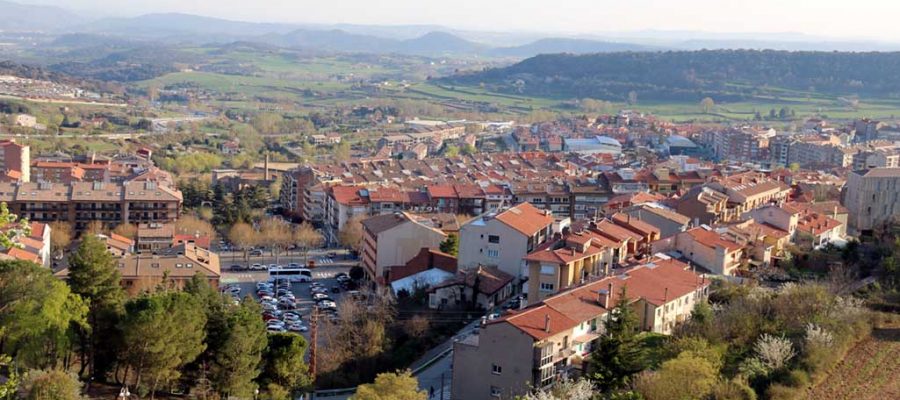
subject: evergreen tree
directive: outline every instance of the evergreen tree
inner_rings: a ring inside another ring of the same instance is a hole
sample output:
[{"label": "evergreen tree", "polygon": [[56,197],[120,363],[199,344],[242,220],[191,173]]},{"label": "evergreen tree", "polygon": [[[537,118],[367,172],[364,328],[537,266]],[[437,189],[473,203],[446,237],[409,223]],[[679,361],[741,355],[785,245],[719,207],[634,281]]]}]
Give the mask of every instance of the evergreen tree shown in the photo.
[{"label": "evergreen tree", "polygon": [[21,261],[0,261],[0,351],[12,355],[20,365],[35,368],[46,368],[55,367],[61,359],[70,349],[70,334],[75,328],[86,327],[87,306],[81,297],[72,293],[66,284],[53,276],[48,269],[32,263]]},{"label": "evergreen tree", "polygon": [[455,256],[459,255],[458,254],[458,249],[459,245],[458,238],[455,234],[451,234],[442,242],[441,242],[439,247],[442,252]]},{"label": "evergreen tree", "polygon": [[124,295],[120,283],[120,275],[116,267],[116,262],[106,248],[105,244],[93,235],[86,235],[74,253],[69,256],[69,269],[68,282],[73,292],[81,296],[89,305],[88,321],[91,328],[79,330],[81,363],[81,376],[87,367],[91,377],[102,377],[114,359],[113,347],[107,344],[99,347],[99,338],[112,338],[118,336],[113,334]]},{"label": "evergreen tree", "polygon": [[125,303],[126,312],[120,324],[124,344],[122,350],[121,358],[135,374],[136,387],[141,391],[146,391],[153,395],[160,386],[174,381],[181,376],[181,368],[196,359],[205,349],[204,339],[206,318],[202,303],[189,293],[164,291],[153,294],[146,294]]},{"label": "evergreen tree", "polygon": [[266,349],[264,358],[265,362],[262,376],[261,377],[265,387],[269,387],[273,384],[278,385],[292,393],[308,387],[311,383],[309,372],[305,359],[307,344],[302,336],[291,333],[275,334],[268,336],[268,345]]},{"label": "evergreen tree", "polygon": [[621,388],[628,384],[632,376],[645,369],[645,352],[640,342],[636,337],[636,331],[638,327],[638,320],[635,311],[630,308],[625,285],[621,290],[615,307],[607,313],[607,318],[604,322],[605,331],[599,342],[598,348],[594,350],[590,358],[589,371],[591,379],[595,381],[601,391],[607,392]]},{"label": "evergreen tree", "polygon": [[254,381],[260,374],[262,356],[267,344],[267,336],[264,322],[260,317],[259,305],[248,299],[236,306],[232,305],[226,308],[224,321],[216,321],[216,325],[208,327],[208,342],[210,347],[205,356],[209,358],[210,378],[214,385],[223,396],[250,397],[257,387]]}]

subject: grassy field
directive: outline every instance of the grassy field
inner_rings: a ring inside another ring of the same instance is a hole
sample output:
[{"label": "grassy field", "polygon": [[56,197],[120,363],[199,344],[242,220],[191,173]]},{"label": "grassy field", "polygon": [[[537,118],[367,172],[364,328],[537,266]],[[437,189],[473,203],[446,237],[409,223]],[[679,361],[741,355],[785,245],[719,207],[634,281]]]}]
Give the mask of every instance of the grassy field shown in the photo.
[{"label": "grassy field", "polygon": [[865,400],[900,399],[900,327],[895,327],[875,330],[871,336],[861,342],[849,352],[843,361],[836,366],[831,374],[823,380],[821,384],[811,389],[808,393],[807,399],[811,400],[828,399]]}]

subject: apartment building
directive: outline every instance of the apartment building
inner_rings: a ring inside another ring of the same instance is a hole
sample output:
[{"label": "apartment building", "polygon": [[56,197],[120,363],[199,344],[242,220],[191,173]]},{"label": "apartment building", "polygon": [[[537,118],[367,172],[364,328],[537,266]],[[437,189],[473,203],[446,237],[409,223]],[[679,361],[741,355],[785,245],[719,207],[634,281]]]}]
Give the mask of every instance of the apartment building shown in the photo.
[{"label": "apartment building", "polygon": [[78,182],[69,184],[39,183],[0,183],[0,201],[5,202],[13,213],[33,221],[42,222],[65,221],[70,223],[76,231],[81,231],[94,221],[98,221],[109,227],[124,223],[162,223],[173,222],[177,219],[183,201],[181,192],[166,186],[161,186],[154,181],[120,183]]},{"label": "apartment building", "polygon": [[750,210],[769,204],[783,204],[787,199],[790,193],[790,187],[783,183],[772,179],[762,174],[753,172],[747,172],[722,178],[706,185],[727,195],[728,199],[727,205],[731,218],[735,218]]},{"label": "apartment building", "polygon": [[675,237],[674,249],[695,264],[713,273],[720,275],[733,275],[740,266],[744,256],[744,246],[736,242],[729,237],[703,227],[696,227],[681,233]]},{"label": "apartment building", "polygon": [[756,162],[767,159],[767,152],[769,141],[769,135],[749,129],[734,129],[715,133],[712,145],[714,153],[717,159],[725,161]]},{"label": "apartment building", "polygon": [[695,224],[714,224],[731,220],[732,216],[728,207],[728,201],[729,197],[725,194],[705,186],[699,186],[692,189],[681,197],[677,202],[676,211],[680,214],[685,216],[693,220]]},{"label": "apartment building", "polygon": [[438,248],[447,235],[430,225],[431,220],[422,218],[405,212],[398,212],[390,214],[373,216],[362,221],[363,235],[362,265],[366,273],[367,279],[374,281],[377,285],[383,285],[390,282],[390,268],[396,266],[403,266],[418,254],[424,248]]},{"label": "apartment building", "polygon": [[0,140],[0,167],[2,167],[2,171],[0,171],[0,181],[11,182],[29,182],[31,178],[31,173],[30,146],[17,144],[13,138],[8,140]]},{"label": "apartment building", "polygon": [[609,274],[610,269],[627,250],[625,244],[609,238],[592,229],[587,229],[567,234],[528,254],[524,259],[528,278],[527,289],[529,304],[537,303],[567,288],[585,283],[592,279],[598,279]]},{"label": "apartment building", "polygon": [[583,372],[584,361],[597,346],[597,341],[604,332],[603,323],[618,302],[624,287],[626,291],[627,303],[636,311],[642,330],[669,335],[677,324],[688,319],[695,304],[706,301],[709,283],[683,263],[672,259],[664,258],[631,269],[621,275],[612,276],[561,292],[527,308],[487,323],[476,333],[454,344],[451,400],[477,400],[510,399],[536,389],[548,387],[558,380]]},{"label": "apartment building", "polygon": [[659,235],[660,239],[668,238],[686,230],[691,226],[691,218],[667,208],[652,203],[635,206],[627,208],[624,212],[645,223],[653,226],[659,230]]},{"label": "apartment building", "polygon": [[495,266],[506,273],[518,278],[523,277],[523,257],[551,238],[554,219],[549,211],[541,210],[528,203],[522,203],[495,214],[489,213],[473,219],[460,227],[459,251],[459,269],[469,269],[484,266]]},{"label": "apartment building", "polygon": [[842,203],[849,210],[849,227],[852,232],[864,235],[871,235],[874,230],[882,228],[900,213],[900,168],[875,168],[867,170],[849,172],[844,190]]}]

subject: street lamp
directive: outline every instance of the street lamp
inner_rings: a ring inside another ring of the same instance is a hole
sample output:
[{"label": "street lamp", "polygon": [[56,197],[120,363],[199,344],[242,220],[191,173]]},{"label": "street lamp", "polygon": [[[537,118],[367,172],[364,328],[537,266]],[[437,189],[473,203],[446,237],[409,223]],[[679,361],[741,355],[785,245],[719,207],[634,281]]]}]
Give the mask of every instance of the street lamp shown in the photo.
[{"label": "street lamp", "polygon": [[259,392],[259,390],[260,389],[256,388],[254,390],[254,400],[256,400],[258,396]]}]

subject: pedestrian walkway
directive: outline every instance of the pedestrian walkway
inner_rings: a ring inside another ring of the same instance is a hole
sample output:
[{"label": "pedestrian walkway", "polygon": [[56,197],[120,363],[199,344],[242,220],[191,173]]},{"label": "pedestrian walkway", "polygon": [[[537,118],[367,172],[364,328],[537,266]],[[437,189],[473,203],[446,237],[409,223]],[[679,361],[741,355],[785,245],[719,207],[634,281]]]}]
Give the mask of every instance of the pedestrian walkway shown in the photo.
[{"label": "pedestrian walkway", "polygon": [[321,257],[316,259],[316,264],[319,265],[333,264],[334,262],[334,260],[330,258]]}]

